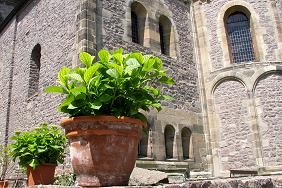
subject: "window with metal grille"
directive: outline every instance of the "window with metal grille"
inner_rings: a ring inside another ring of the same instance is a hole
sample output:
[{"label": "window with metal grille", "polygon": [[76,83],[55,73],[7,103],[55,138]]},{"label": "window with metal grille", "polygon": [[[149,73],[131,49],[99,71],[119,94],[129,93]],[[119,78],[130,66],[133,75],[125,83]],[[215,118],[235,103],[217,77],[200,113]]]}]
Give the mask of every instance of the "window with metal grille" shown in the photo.
[{"label": "window with metal grille", "polygon": [[248,18],[244,13],[240,12],[235,12],[228,17],[226,23],[228,35],[229,43],[232,56],[232,60],[234,63],[238,63],[248,61],[254,61],[255,57],[253,45],[252,38],[250,30],[250,23]]},{"label": "window with metal grille", "polygon": [[131,20],[132,24],[131,22],[132,32],[132,42],[137,43],[139,43],[139,39],[138,34],[139,36],[138,29],[138,18],[136,13],[132,11],[131,14]]}]

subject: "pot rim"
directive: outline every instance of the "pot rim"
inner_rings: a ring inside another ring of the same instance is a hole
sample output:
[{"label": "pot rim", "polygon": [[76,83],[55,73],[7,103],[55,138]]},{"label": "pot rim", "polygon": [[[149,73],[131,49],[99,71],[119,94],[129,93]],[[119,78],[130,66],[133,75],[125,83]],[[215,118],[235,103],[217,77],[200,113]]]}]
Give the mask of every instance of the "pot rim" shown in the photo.
[{"label": "pot rim", "polygon": [[96,121],[113,122],[120,122],[132,124],[141,126],[145,128],[147,128],[147,123],[139,119],[128,117],[123,116],[118,118],[114,116],[106,115],[99,115],[97,116],[82,116],[67,118],[63,118],[60,123],[62,127],[70,123],[76,122],[91,121]]}]

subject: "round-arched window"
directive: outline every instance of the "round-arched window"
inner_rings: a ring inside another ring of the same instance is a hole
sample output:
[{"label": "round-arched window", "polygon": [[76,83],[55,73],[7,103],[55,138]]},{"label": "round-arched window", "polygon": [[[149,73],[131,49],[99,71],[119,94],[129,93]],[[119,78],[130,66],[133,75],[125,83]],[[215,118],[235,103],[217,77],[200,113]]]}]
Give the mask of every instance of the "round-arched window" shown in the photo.
[{"label": "round-arched window", "polygon": [[240,12],[237,11],[229,15],[226,21],[226,27],[228,35],[229,47],[231,51],[232,59],[233,63],[238,63],[248,61],[254,61],[255,57],[252,39],[250,28],[250,23],[249,19],[244,13]]}]

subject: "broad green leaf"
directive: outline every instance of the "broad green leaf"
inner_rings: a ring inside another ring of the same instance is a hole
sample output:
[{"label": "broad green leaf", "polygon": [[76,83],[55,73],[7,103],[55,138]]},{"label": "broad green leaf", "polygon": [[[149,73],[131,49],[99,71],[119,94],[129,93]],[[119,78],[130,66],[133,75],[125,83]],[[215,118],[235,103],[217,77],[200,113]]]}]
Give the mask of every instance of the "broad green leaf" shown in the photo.
[{"label": "broad green leaf", "polygon": [[176,83],[174,81],[173,78],[170,78],[165,76],[162,77],[157,81],[161,83],[171,85]]},{"label": "broad green leaf", "polygon": [[147,72],[152,70],[153,64],[154,66],[155,60],[153,58],[149,58],[151,59],[147,59],[149,60],[145,62],[144,63],[142,70],[143,71]]},{"label": "broad green leaf", "polygon": [[97,110],[99,110],[100,109],[102,105],[101,102],[97,101],[92,102],[94,103],[90,103],[92,109]]},{"label": "broad green leaf", "polygon": [[157,57],[155,57],[155,62],[153,66],[154,68],[160,71],[162,69],[163,63],[161,59]]},{"label": "broad green leaf", "polygon": [[139,52],[134,52],[136,53],[132,53],[130,56],[131,58],[135,58],[141,65],[143,63],[144,59],[143,55]]},{"label": "broad green leaf", "polygon": [[109,66],[110,67],[115,69],[119,75],[120,76],[122,76],[123,71],[123,67],[119,65],[112,63],[110,63]]},{"label": "broad green leaf", "polygon": [[107,74],[116,79],[119,78],[119,75],[116,69],[108,69],[106,72]]},{"label": "broad green leaf", "polygon": [[117,53],[113,54],[113,57],[118,64],[121,65],[123,61],[123,55],[120,53]]},{"label": "broad green leaf", "polygon": [[44,91],[48,93],[54,92],[61,93],[66,93],[67,94],[68,93],[65,88],[64,88],[60,86],[51,86],[44,89]]},{"label": "broad green leaf", "polygon": [[84,83],[84,81],[81,76],[82,75],[80,75],[76,73],[75,73],[68,74],[69,77],[81,83]]},{"label": "broad green leaf", "polygon": [[112,53],[114,54],[122,54],[123,53],[123,49],[121,48],[119,48]]},{"label": "broad green leaf", "polygon": [[131,58],[126,61],[127,67],[126,67],[124,72],[125,72],[126,75],[128,73],[130,76],[132,71],[133,70],[140,67],[140,66],[139,62],[135,59],[133,58]]},{"label": "broad green leaf", "polygon": [[70,90],[71,93],[75,93],[75,95],[78,95],[80,93],[86,93],[86,87],[84,86],[79,86],[81,87],[76,87]]},{"label": "broad green leaf", "polygon": [[73,109],[77,109],[79,107],[72,105],[74,104],[69,104],[68,109],[73,110]]},{"label": "broad green leaf", "polygon": [[84,75],[86,71],[86,68],[76,67],[74,69],[73,67],[73,72],[79,74],[83,79],[84,77]]},{"label": "broad green leaf", "polygon": [[29,162],[29,167],[30,165],[33,169],[37,168],[35,167],[38,166],[38,161],[36,159],[32,159],[30,163]]},{"label": "broad green leaf", "polygon": [[89,53],[85,52],[81,52],[79,56],[82,63],[84,63],[84,65],[88,68],[91,66],[95,57],[90,55]]},{"label": "broad green leaf", "polygon": [[75,100],[75,97],[73,95],[69,95],[60,105],[61,106],[67,106]]},{"label": "broad green leaf", "polygon": [[100,50],[98,53],[98,55],[100,59],[103,63],[108,63],[110,60],[110,53],[106,50]]},{"label": "broad green leaf", "polygon": [[87,84],[89,84],[90,79],[94,76],[97,71],[101,66],[101,64],[97,63],[95,63],[95,64],[87,69],[84,75],[84,79]]},{"label": "broad green leaf", "polygon": [[144,55],[143,57],[144,59],[142,63],[143,64],[145,64],[149,59],[155,57],[151,55]]},{"label": "broad green leaf", "polygon": [[67,87],[68,78],[67,75],[69,74],[70,70],[69,68],[65,67],[63,67],[58,73],[58,77],[60,84]]},{"label": "broad green leaf", "polygon": [[113,97],[108,94],[105,94],[101,96],[97,99],[102,102],[106,102],[110,101]]}]

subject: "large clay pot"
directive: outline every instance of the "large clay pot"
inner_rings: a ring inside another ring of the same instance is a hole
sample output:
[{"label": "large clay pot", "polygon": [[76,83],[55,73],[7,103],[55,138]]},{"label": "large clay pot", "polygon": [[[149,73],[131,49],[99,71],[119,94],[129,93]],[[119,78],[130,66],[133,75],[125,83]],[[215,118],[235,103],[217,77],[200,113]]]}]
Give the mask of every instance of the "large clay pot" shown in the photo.
[{"label": "large clay pot", "polygon": [[61,122],[61,126],[65,128],[66,134],[70,142],[70,150],[71,160],[74,171],[77,176],[78,183],[80,186],[91,187],[122,185],[127,185],[136,160],[138,144],[142,136],[142,128],[146,126],[146,124],[140,120],[126,117],[118,118],[111,116],[84,116],[65,119]]},{"label": "large clay pot", "polygon": [[43,164],[33,169],[32,167],[28,166],[27,168],[28,182],[28,186],[38,185],[43,184],[41,185],[46,185],[53,184],[54,182],[55,169],[57,165],[55,164]]},{"label": "large clay pot", "polygon": [[4,181],[0,181],[0,188],[7,188],[8,186],[8,181],[6,180],[2,180]]}]

